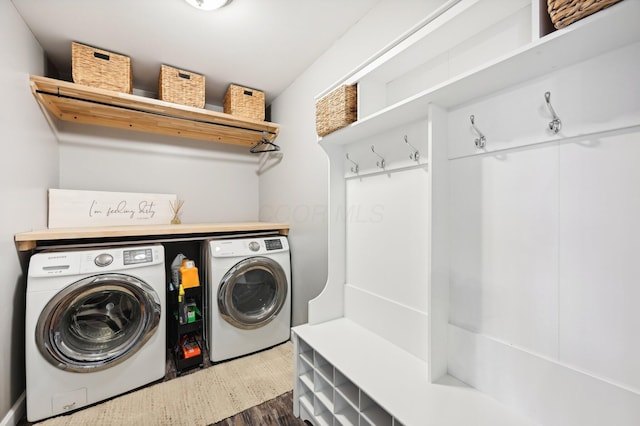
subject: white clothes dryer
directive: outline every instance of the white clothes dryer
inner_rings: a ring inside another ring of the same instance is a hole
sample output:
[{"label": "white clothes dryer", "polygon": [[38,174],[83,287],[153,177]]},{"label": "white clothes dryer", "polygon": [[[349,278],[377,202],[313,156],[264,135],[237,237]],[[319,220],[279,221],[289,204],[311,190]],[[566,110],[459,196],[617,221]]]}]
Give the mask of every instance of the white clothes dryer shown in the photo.
[{"label": "white clothes dryer", "polygon": [[287,238],[283,236],[262,237],[206,241],[204,248],[208,319],[205,334],[207,338],[210,361],[217,362],[245,355],[262,350],[286,341],[290,338],[291,316],[291,285],[290,254]]},{"label": "white clothes dryer", "polygon": [[74,251],[53,251],[34,254],[30,260],[27,282],[26,301],[26,391],[27,419],[31,422],[74,410],[115,396],[163,378],[165,374],[166,342],[165,306],[166,290],[163,245],[149,245]]}]

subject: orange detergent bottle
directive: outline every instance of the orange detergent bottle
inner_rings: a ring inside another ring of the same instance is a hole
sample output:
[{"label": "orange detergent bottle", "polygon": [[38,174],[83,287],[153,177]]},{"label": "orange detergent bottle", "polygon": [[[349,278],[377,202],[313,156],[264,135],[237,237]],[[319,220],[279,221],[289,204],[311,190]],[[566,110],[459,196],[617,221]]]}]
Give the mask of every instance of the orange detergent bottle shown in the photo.
[{"label": "orange detergent bottle", "polygon": [[196,287],[200,285],[198,273],[198,269],[195,265],[194,261],[186,259],[184,259],[180,268],[181,279],[181,283],[183,288],[187,288]]}]

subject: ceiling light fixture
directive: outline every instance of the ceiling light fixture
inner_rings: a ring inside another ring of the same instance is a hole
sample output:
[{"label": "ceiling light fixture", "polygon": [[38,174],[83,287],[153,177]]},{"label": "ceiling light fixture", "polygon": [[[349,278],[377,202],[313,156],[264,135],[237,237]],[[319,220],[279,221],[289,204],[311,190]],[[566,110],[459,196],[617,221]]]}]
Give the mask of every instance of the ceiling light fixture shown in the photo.
[{"label": "ceiling light fixture", "polygon": [[230,3],[233,0],[185,0],[187,3],[197,9],[205,11],[209,11],[213,10],[218,9]]}]

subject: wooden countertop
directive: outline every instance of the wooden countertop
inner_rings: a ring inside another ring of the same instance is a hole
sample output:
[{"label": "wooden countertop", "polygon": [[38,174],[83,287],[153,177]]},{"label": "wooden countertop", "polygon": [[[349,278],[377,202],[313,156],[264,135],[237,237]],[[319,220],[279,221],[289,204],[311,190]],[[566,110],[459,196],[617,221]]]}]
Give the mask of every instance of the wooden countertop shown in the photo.
[{"label": "wooden countertop", "polygon": [[168,225],[138,225],[99,227],[46,229],[15,234],[16,245],[19,251],[26,251],[34,249],[40,241],[55,242],[63,243],[67,240],[74,240],[123,237],[154,236],[181,236],[197,234],[221,234],[237,232],[258,232],[273,231],[286,236],[289,230],[289,225],[282,223],[256,222],[238,222],[236,223],[213,223]]}]

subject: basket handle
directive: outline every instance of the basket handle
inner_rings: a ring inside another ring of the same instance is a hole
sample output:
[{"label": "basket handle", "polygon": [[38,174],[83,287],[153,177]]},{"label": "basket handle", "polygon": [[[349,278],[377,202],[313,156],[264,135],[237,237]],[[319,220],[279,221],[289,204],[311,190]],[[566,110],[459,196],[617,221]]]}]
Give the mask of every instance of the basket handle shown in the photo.
[{"label": "basket handle", "polygon": [[96,59],[97,58],[109,61],[110,60],[110,56],[109,55],[98,52],[94,52],[93,55]]},{"label": "basket handle", "polygon": [[244,89],[243,94],[249,96],[253,96],[253,92],[249,90],[245,90]]},{"label": "basket handle", "polygon": [[190,79],[190,75],[188,74],[178,72],[178,76],[181,78],[190,80],[188,79]]}]

